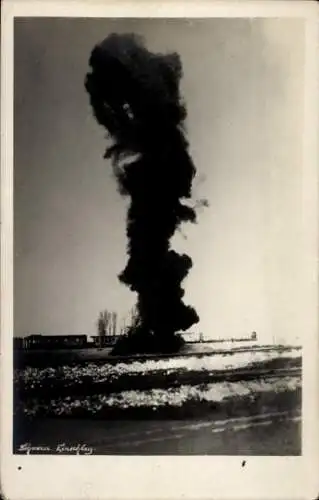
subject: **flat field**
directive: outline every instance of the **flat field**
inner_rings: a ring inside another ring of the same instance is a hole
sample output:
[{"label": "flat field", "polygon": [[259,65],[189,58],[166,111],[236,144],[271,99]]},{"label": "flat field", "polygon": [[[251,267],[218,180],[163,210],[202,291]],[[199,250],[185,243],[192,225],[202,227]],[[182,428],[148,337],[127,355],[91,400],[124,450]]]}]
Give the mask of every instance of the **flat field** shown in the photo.
[{"label": "flat field", "polygon": [[60,453],[57,448],[61,442],[69,444],[81,442],[91,446],[94,454],[216,454],[301,455],[301,386],[302,352],[299,347],[265,346],[242,348],[209,351],[185,352],[177,356],[132,357],[128,359],[111,358],[106,351],[96,351],[100,358],[94,360],[82,352],[82,360],[74,360],[68,351],[54,363],[43,353],[37,353],[38,358],[14,367],[14,453],[23,453],[23,444],[30,442],[34,446],[46,444],[45,453]]},{"label": "flat field", "polygon": [[42,367],[38,366],[23,366],[15,369],[14,376],[15,411],[27,415],[81,415],[110,417],[144,415],[174,413],[181,415],[197,408],[207,410],[213,404],[228,404],[230,400],[254,400],[261,394],[272,393],[281,394],[299,391],[301,382],[301,352],[299,348],[284,349],[251,350],[209,354],[168,357],[160,357],[114,361],[76,363]]}]

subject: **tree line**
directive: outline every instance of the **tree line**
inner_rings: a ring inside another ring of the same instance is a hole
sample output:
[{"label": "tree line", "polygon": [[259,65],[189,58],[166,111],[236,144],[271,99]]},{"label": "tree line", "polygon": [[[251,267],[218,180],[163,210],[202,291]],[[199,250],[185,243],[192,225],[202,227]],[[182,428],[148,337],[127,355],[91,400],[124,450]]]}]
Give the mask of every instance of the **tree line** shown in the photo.
[{"label": "tree line", "polygon": [[120,324],[118,316],[116,312],[106,309],[100,312],[97,322],[97,332],[99,337],[110,336],[114,336],[126,333],[126,330],[131,327],[136,323],[137,319],[137,312],[135,307],[133,307],[130,312],[129,317],[126,324],[122,321]]}]

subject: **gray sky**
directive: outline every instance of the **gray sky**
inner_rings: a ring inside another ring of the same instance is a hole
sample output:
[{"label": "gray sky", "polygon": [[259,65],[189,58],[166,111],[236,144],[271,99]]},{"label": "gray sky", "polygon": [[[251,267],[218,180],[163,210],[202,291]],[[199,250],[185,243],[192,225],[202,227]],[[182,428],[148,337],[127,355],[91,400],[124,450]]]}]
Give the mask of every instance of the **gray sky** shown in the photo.
[{"label": "gray sky", "polygon": [[194,265],[185,283],[185,301],[195,306],[201,319],[194,331],[203,331],[206,336],[241,336],[256,330],[262,340],[292,340],[301,333],[303,318],[301,307],[303,293],[301,223],[301,203],[304,28],[302,20],[278,20],[218,19],[189,21],[185,20],[21,19],[15,22],[15,195],[15,335],[34,333],[94,333],[98,312],[106,306],[124,315],[134,303],[136,297],[118,282],[117,275],[126,264],[125,214],[126,203],[117,192],[110,165],[102,158],[105,149],[104,132],[94,121],[83,81],[88,68],[88,59],[93,46],[111,32],[135,32],[144,36],[150,50],[177,51],[181,56],[184,72],[182,87],[188,110],[187,126],[192,155],[198,172],[194,196],[208,198],[211,206],[202,212],[197,226],[184,226],[185,239],[178,235],[174,238],[174,246],[192,256]]}]

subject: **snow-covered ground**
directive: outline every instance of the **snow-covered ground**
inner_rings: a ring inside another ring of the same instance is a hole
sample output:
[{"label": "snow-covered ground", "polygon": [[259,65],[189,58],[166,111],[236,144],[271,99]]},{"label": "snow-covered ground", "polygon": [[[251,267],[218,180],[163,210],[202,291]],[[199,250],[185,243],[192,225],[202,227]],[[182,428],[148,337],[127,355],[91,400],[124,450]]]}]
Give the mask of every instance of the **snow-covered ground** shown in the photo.
[{"label": "snow-covered ground", "polygon": [[198,353],[205,352],[209,352],[223,350],[221,351],[239,350],[239,349],[243,350],[247,349],[256,350],[265,348],[276,349],[292,347],[293,348],[301,348],[298,344],[285,345],[277,344],[266,344],[256,343],[256,341],[247,341],[243,342],[229,341],[225,342],[213,342],[191,343],[187,343],[183,348],[183,352]]},{"label": "snow-covered ground", "polygon": [[33,388],[41,385],[43,381],[51,380],[52,382],[56,379],[64,380],[65,384],[75,383],[84,378],[89,378],[92,382],[96,381],[101,382],[116,379],[125,375],[139,375],[144,376],[148,374],[154,374],[159,373],[168,374],[177,373],[182,371],[203,372],[217,372],[222,370],[244,368],[270,361],[285,358],[293,359],[301,357],[301,351],[297,347],[288,351],[273,350],[256,352],[257,351],[241,352],[236,352],[232,354],[224,355],[208,355],[200,357],[193,356],[187,357],[178,357],[159,359],[148,359],[141,361],[136,361],[129,363],[121,362],[114,364],[105,363],[103,364],[97,364],[93,362],[82,365],[67,365],[55,368],[51,367],[43,368],[38,368],[28,367],[24,369],[15,370],[14,375],[14,380],[16,384],[22,383]]},{"label": "snow-covered ground", "polygon": [[44,414],[65,416],[80,411],[93,415],[108,409],[126,409],[149,408],[153,410],[168,407],[172,408],[181,407],[186,404],[218,403],[234,398],[238,399],[242,397],[254,398],[263,393],[270,393],[274,392],[277,394],[295,391],[301,387],[301,381],[299,377],[279,377],[268,381],[266,380],[234,382],[224,382],[201,385],[183,385],[177,388],[155,389],[144,391],[129,390],[107,395],[101,394],[90,396],[74,397],[70,396],[63,398],[52,399],[44,403],[34,399],[29,400],[23,407],[23,413],[30,416],[44,412]]},{"label": "snow-covered ground", "polygon": [[[119,362],[114,364],[92,362],[83,364],[54,367],[17,369],[14,373],[15,386],[24,388],[25,399],[20,402],[16,410],[30,416],[39,414],[67,416],[77,414],[98,415],[115,410],[146,408],[151,410],[182,407],[189,404],[202,405],[208,403],[220,403],[235,398],[248,398],[248,402],[253,400],[257,394],[293,393],[301,387],[301,375],[293,372],[287,376],[254,380],[244,380],[236,382],[224,381],[201,383],[199,386],[199,378],[203,373],[207,375],[234,369],[243,369],[251,367],[262,367],[263,363],[283,359],[283,368],[288,360],[301,359],[302,352],[298,347],[287,350],[277,350],[235,352],[231,354],[222,354],[168,358],[137,360],[129,363]],[[139,381],[164,380],[177,380],[180,376],[180,387],[170,383],[145,387]],[[60,390],[51,395],[51,391],[58,383],[67,392],[62,397]],[[113,382],[122,381],[121,387],[114,391],[109,389]],[[181,381],[189,371],[190,380]],[[139,380],[138,386],[132,384],[132,380]],[[78,391],[73,388],[83,388]]]}]

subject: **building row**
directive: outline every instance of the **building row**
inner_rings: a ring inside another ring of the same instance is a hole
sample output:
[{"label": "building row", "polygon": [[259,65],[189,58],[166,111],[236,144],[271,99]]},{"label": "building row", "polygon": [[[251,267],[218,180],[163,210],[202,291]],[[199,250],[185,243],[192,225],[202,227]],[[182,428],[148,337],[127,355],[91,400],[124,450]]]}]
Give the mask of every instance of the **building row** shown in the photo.
[{"label": "building row", "polygon": [[35,349],[49,349],[78,348],[101,347],[113,346],[119,335],[94,336],[80,335],[51,335],[33,334],[23,338],[19,337],[15,337],[13,340],[14,344],[14,349],[24,349],[28,350]]},{"label": "building row", "polygon": [[[115,344],[120,335],[97,335],[89,336],[84,334],[78,335],[53,335],[33,334],[23,338],[17,337],[13,338],[14,345],[14,349],[24,349],[28,350],[33,349],[44,349],[85,348],[96,347],[100,348],[109,347]],[[253,341],[257,340],[256,332],[253,332],[251,337],[232,339],[214,339],[208,341],[210,342],[228,342]],[[191,332],[186,332],[182,334],[186,341],[187,342],[203,342],[204,340],[202,334],[195,334]]]}]

